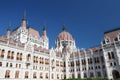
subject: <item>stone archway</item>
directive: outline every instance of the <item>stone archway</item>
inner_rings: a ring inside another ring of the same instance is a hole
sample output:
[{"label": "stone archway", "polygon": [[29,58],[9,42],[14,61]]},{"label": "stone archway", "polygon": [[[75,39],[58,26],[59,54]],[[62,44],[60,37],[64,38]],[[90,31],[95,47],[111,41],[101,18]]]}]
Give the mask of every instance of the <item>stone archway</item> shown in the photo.
[{"label": "stone archway", "polygon": [[112,73],[114,79],[120,78],[120,75],[118,71],[117,70],[113,70]]}]

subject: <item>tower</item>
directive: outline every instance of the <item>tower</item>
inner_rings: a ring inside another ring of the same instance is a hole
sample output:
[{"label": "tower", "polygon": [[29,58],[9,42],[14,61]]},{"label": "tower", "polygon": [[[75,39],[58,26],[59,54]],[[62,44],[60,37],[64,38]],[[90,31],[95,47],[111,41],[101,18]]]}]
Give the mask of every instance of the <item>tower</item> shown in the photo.
[{"label": "tower", "polygon": [[22,43],[26,43],[27,41],[27,37],[28,37],[27,33],[26,24],[26,11],[24,11],[24,13],[21,24],[20,29],[21,27],[20,34],[20,42]]},{"label": "tower", "polygon": [[43,26],[42,37],[41,36],[43,43],[43,47],[47,49],[48,49],[49,45],[49,41],[47,35],[46,29],[46,25]]}]

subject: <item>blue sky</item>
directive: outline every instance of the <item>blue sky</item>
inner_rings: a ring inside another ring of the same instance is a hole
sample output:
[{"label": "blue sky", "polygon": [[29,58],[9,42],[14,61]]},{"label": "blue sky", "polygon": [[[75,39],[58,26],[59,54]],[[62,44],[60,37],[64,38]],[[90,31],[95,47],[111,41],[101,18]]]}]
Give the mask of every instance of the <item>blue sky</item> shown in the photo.
[{"label": "blue sky", "polygon": [[53,46],[54,46],[55,40],[60,32],[62,31],[62,25],[65,24],[68,32],[70,32],[75,40],[76,40],[76,43],[77,47],[82,48],[87,48],[99,45],[103,37],[105,31],[120,27],[120,0],[0,0],[0,35],[5,34],[8,23],[11,22],[11,30],[12,30],[19,26],[21,22],[22,17],[24,12],[24,10],[26,10],[27,16],[27,20],[28,26],[31,26],[39,31],[41,36],[41,34],[44,23],[46,23],[47,32],[50,42],[50,47]]}]

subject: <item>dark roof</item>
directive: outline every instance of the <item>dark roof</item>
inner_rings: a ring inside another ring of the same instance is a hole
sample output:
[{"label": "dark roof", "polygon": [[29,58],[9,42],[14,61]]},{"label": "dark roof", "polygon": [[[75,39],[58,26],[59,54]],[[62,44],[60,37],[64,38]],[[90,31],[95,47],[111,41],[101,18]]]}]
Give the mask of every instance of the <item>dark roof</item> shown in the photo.
[{"label": "dark roof", "polygon": [[104,34],[109,33],[115,31],[120,30],[120,28],[116,28],[114,29],[109,30],[105,32],[104,33]]}]

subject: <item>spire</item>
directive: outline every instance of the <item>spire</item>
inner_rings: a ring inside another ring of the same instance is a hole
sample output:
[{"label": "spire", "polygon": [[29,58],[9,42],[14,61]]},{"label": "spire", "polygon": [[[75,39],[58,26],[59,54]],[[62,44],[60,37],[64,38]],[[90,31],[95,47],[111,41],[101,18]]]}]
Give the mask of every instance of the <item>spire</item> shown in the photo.
[{"label": "spire", "polygon": [[6,34],[7,39],[9,39],[10,35],[10,28],[11,24],[9,22],[8,27]]},{"label": "spire", "polygon": [[46,36],[46,24],[44,24],[43,29],[43,34],[41,35]]},{"label": "spire", "polygon": [[26,28],[26,11],[24,11],[24,14],[22,20],[21,26],[22,28]]},{"label": "spire", "polygon": [[10,24],[9,22],[8,26],[7,31],[10,31],[11,22]]},{"label": "spire", "polygon": [[66,31],[66,28],[64,23],[63,26],[62,30],[65,31]]},{"label": "spire", "polygon": [[43,29],[44,32],[46,29],[46,24],[44,24]]},{"label": "spire", "polygon": [[44,21],[43,30],[44,32],[46,29],[46,21]]},{"label": "spire", "polygon": [[25,10],[23,16],[22,20],[26,20],[26,12]]}]

